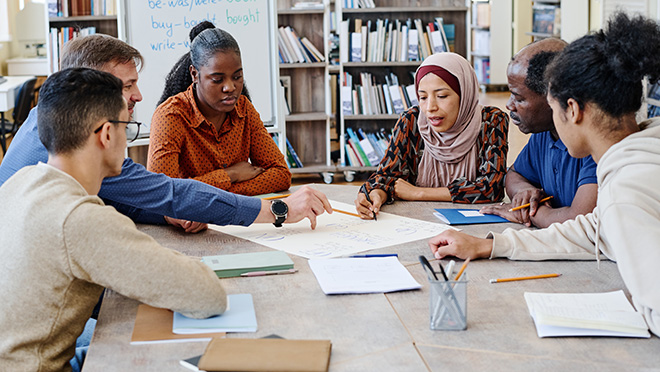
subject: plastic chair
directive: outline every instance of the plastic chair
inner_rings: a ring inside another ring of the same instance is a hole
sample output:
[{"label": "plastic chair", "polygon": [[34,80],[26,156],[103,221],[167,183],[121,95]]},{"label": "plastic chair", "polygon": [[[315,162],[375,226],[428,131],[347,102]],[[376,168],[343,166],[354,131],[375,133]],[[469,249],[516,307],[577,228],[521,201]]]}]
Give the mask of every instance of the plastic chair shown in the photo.
[{"label": "plastic chair", "polygon": [[8,135],[13,136],[26,119],[31,109],[35,93],[35,86],[38,78],[34,78],[25,82],[20,88],[16,97],[14,110],[12,115],[13,123],[5,119],[0,124],[0,145],[2,148],[4,155],[7,150],[6,140]]}]

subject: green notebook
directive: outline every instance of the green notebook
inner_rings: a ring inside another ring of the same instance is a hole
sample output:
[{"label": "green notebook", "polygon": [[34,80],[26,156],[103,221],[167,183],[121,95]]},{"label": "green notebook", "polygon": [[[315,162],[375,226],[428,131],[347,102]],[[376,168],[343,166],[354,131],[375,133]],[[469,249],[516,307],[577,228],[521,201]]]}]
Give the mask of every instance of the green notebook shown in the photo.
[{"label": "green notebook", "polygon": [[202,257],[202,261],[214,270],[219,278],[234,277],[239,276],[244,273],[259,271],[275,271],[293,269],[294,263],[285,252],[279,251],[267,251],[263,252],[246,253],[225,255],[207,256]]}]

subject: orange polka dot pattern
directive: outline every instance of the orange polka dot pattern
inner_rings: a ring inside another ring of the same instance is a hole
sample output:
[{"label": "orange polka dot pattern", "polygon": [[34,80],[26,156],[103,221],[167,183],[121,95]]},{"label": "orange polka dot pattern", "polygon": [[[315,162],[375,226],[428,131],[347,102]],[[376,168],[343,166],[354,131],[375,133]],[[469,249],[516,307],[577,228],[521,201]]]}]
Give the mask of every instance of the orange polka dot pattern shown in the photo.
[{"label": "orange polka dot pattern", "polygon": [[[196,105],[191,85],[186,91],[171,97],[157,108],[153,116],[151,124],[147,169],[153,172],[162,173],[175,178],[192,178],[233,193],[245,195],[256,195],[286,190],[291,186],[291,175],[283,156],[265,128],[258,113],[250,101],[244,96],[240,97],[234,109],[228,115],[219,132],[205,118]],[[263,167],[265,171],[253,179],[232,184],[224,169],[241,161],[249,161],[253,165]]]}]

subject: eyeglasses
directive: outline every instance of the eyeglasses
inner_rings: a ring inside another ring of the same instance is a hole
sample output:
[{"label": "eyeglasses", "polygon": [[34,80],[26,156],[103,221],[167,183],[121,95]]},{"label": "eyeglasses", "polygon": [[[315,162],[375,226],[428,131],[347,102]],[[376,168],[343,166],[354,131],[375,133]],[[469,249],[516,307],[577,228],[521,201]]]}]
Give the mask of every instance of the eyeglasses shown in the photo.
[{"label": "eyeglasses", "polygon": [[[118,124],[122,123],[127,124],[126,131],[126,137],[128,142],[133,142],[138,136],[140,127],[142,124],[141,122],[133,121],[109,120],[107,122]],[[96,129],[93,133],[98,133],[102,128],[105,123],[104,123]]]}]

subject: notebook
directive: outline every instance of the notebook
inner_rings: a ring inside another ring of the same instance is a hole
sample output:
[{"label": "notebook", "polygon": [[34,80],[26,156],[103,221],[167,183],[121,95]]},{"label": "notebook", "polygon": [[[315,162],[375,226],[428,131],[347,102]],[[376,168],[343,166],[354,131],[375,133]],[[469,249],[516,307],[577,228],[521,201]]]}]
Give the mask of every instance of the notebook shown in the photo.
[{"label": "notebook", "polygon": [[[179,361],[182,366],[196,372],[206,372],[204,371],[199,369],[198,366],[200,360],[202,356],[203,355],[197,355],[197,356],[185,359],[183,359]],[[268,338],[283,339],[280,335],[272,334],[264,337],[262,338]]]},{"label": "notebook", "polygon": [[471,224],[495,223],[510,222],[506,219],[496,215],[479,213],[479,211],[474,209],[435,209],[434,215],[445,223],[452,225]]},{"label": "notebook", "polygon": [[623,292],[619,290],[614,292],[600,293],[528,293],[524,294],[530,313],[535,323],[539,337],[584,336],[601,336],[650,338],[647,325],[641,313],[635,311]]},{"label": "notebook", "polygon": [[210,341],[212,337],[224,337],[226,332],[213,333],[203,334],[205,335],[177,334],[173,333],[172,329],[173,319],[173,313],[171,310],[153,307],[145,304],[139,304],[130,343],[134,345],[141,344],[157,343],[178,342]]},{"label": "notebook", "polygon": [[202,256],[202,261],[214,270],[219,278],[235,277],[245,273],[260,271],[275,271],[291,269],[294,267],[294,263],[284,251],[272,251],[210,256]]},{"label": "notebook", "polygon": [[204,319],[196,319],[187,317],[177,312],[174,313],[172,328],[173,333],[178,334],[195,334],[225,332],[256,332],[257,328],[257,321],[251,294],[233,294],[227,296],[228,308],[223,314]]},{"label": "notebook", "polygon": [[259,371],[288,372],[292,371],[323,372],[328,371],[331,351],[331,340],[299,340],[277,339],[264,339],[214,338],[208,345],[198,364],[199,370],[212,371]]}]

